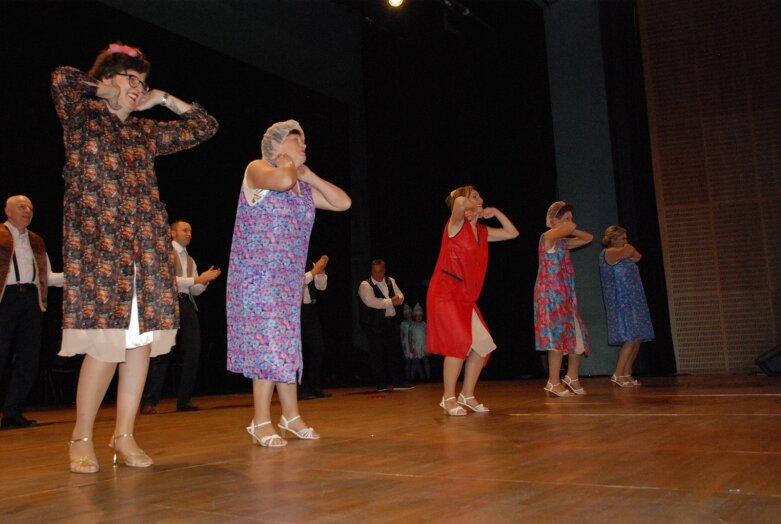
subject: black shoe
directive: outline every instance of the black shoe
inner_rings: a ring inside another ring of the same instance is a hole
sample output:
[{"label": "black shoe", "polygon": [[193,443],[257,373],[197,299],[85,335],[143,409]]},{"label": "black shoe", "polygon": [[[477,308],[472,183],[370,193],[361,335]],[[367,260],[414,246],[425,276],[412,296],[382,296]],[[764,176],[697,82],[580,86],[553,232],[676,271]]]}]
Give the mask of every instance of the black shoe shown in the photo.
[{"label": "black shoe", "polygon": [[298,396],[298,400],[309,400],[313,399],[318,398],[316,394],[307,392],[300,392]]},{"label": "black shoe", "polygon": [[387,392],[392,391],[393,388],[386,386],[378,386],[377,388],[377,392]]},{"label": "black shoe", "polygon": [[393,387],[394,390],[402,390],[400,391],[413,389],[417,386],[416,385],[407,383],[403,383]]},{"label": "black shoe", "polygon": [[187,404],[180,406],[178,405],[176,409],[177,412],[187,412],[196,411],[200,410],[200,408],[191,404]]},{"label": "black shoe", "polygon": [[20,414],[21,415],[5,416],[2,418],[2,422],[0,422],[0,428],[3,429],[21,428],[32,427],[38,423],[34,420],[31,420],[26,418]]},{"label": "black shoe", "polygon": [[315,397],[320,398],[328,398],[332,397],[332,394],[329,393],[321,390],[314,394]]}]

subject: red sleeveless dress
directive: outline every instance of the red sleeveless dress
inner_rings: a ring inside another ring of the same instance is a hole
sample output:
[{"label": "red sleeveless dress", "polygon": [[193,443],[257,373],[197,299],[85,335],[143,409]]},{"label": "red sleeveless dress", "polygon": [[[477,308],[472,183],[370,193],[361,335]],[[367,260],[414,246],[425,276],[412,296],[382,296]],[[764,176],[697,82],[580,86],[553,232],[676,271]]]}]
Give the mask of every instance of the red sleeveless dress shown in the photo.
[{"label": "red sleeveless dress", "polygon": [[460,231],[453,237],[449,238],[447,223],[444,228],[439,256],[427,292],[427,348],[429,353],[437,354],[465,359],[471,347],[472,339],[471,319],[473,310],[485,327],[485,323],[476,304],[482,289],[488,261],[488,231],[485,225],[477,223],[477,240],[466,220]]}]

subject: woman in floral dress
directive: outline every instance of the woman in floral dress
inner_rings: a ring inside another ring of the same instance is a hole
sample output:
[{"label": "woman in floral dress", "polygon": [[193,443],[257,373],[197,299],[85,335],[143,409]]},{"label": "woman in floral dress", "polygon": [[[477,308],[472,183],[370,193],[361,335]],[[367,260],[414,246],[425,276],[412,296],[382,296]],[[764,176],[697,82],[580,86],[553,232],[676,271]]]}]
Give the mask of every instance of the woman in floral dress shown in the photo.
[{"label": "woman in floral dress", "polygon": [[621,387],[633,387],[641,385],[632,375],[632,368],[642,342],[652,341],[655,336],[637,263],[643,257],[632,244],[627,243],[627,230],[617,225],[612,225],[606,229],[602,239],[604,248],[599,257],[599,264],[603,295],[607,318],[608,336],[608,345],[620,345],[616,368],[610,382]]},{"label": "woman in floral dress", "polygon": [[[71,67],[58,67],[52,74],[51,89],[56,111],[62,123],[65,154],[64,179],[64,225],[63,256],[64,268],[62,357],[84,354],[77,391],[77,416],[70,443],[70,470],[77,473],[93,473],[99,470],[92,440],[95,417],[115,372],[119,368],[116,424],[110,444],[129,467],[148,467],[154,461],[140,449],[132,434],[150,357],[168,352],[175,341],[178,318],[174,267],[165,208],[159,197],[154,166],[155,157],[188,149],[211,138],[218,129],[217,121],[196,103],[189,104],[159,89],[150,90],[146,81],[151,66],[140,50],[116,42],[99,54],[88,74]],[[170,122],[134,117],[132,113],[146,110],[161,104],[180,117]]]},{"label": "woman in floral dress", "polygon": [[[585,395],[585,389],[581,387],[579,380],[579,370],[581,355],[588,355],[589,349],[586,326],[580,318],[575,290],[574,270],[570,257],[570,250],[589,244],[594,235],[578,229],[573,220],[574,207],[565,201],[556,201],[549,207],[546,218],[547,231],[541,235],[538,247],[539,266],[534,292],[534,322],[536,351],[548,351],[548,382],[543,390],[558,396],[570,396],[570,390],[577,395]],[[568,368],[562,384],[560,373],[564,355],[568,355]]]},{"label": "woman in floral dress", "polygon": [[227,369],[253,379],[254,417],[247,430],[256,443],[266,447],[281,447],[288,443],[272,428],[270,408],[273,394],[276,388],[282,408],[282,415],[278,425],[283,435],[288,431],[303,439],[316,439],[320,436],[303,422],[298,409],[296,381],[300,379],[303,366],[301,352],[300,315],[307,251],[316,208],[341,212],[350,208],[351,200],[343,190],[317,176],[306,164],[305,136],[298,122],[290,120],[274,124],[264,134],[261,144],[262,159],[251,161],[246,169],[240,193],[232,243],[227,283],[227,308],[228,342]]}]

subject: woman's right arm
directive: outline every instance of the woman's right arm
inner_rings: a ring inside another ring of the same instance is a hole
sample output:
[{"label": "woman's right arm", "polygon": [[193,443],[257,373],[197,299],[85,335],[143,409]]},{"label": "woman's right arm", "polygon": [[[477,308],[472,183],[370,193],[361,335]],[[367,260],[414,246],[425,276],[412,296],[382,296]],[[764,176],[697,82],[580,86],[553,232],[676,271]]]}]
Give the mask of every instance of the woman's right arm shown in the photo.
[{"label": "woman's right arm", "polygon": [[627,244],[622,247],[613,247],[605,249],[605,259],[608,264],[613,265],[623,260],[628,259],[634,262],[639,262],[642,256],[631,244]]},{"label": "woman's right arm", "polygon": [[476,205],[466,197],[462,196],[458,196],[453,202],[450,219],[448,225],[448,232],[449,236],[453,236],[460,231],[464,221],[470,221],[478,211]]},{"label": "woman's right arm", "polygon": [[51,76],[51,93],[55,106],[56,113],[64,127],[79,127],[86,120],[88,103],[92,97],[96,96],[98,90],[96,81],[84,73],[72,67],[63,66],[55,69]]},{"label": "woman's right arm", "polygon": [[556,241],[562,238],[566,238],[573,234],[577,227],[575,223],[571,221],[565,221],[560,223],[556,226],[543,233],[543,239],[546,251],[548,251],[552,248]]},{"label": "woman's right arm", "polygon": [[292,161],[283,156],[281,159],[279,167],[275,167],[263,159],[251,161],[247,169],[247,183],[251,189],[266,189],[278,192],[285,192],[294,188],[297,183],[297,171],[296,167]]}]

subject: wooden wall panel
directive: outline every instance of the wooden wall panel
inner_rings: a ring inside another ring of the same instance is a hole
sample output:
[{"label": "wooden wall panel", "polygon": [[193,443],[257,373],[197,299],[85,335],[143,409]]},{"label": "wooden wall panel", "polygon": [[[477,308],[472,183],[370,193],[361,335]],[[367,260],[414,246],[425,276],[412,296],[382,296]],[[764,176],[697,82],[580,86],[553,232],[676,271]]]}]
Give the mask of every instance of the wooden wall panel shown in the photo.
[{"label": "wooden wall panel", "polygon": [[757,370],[753,359],[781,342],[781,257],[778,245],[781,232],[781,42],[776,33],[781,24],[781,3],[774,0],[638,0],[638,19],[640,24],[655,183],[678,372],[687,373],[741,373]]}]

